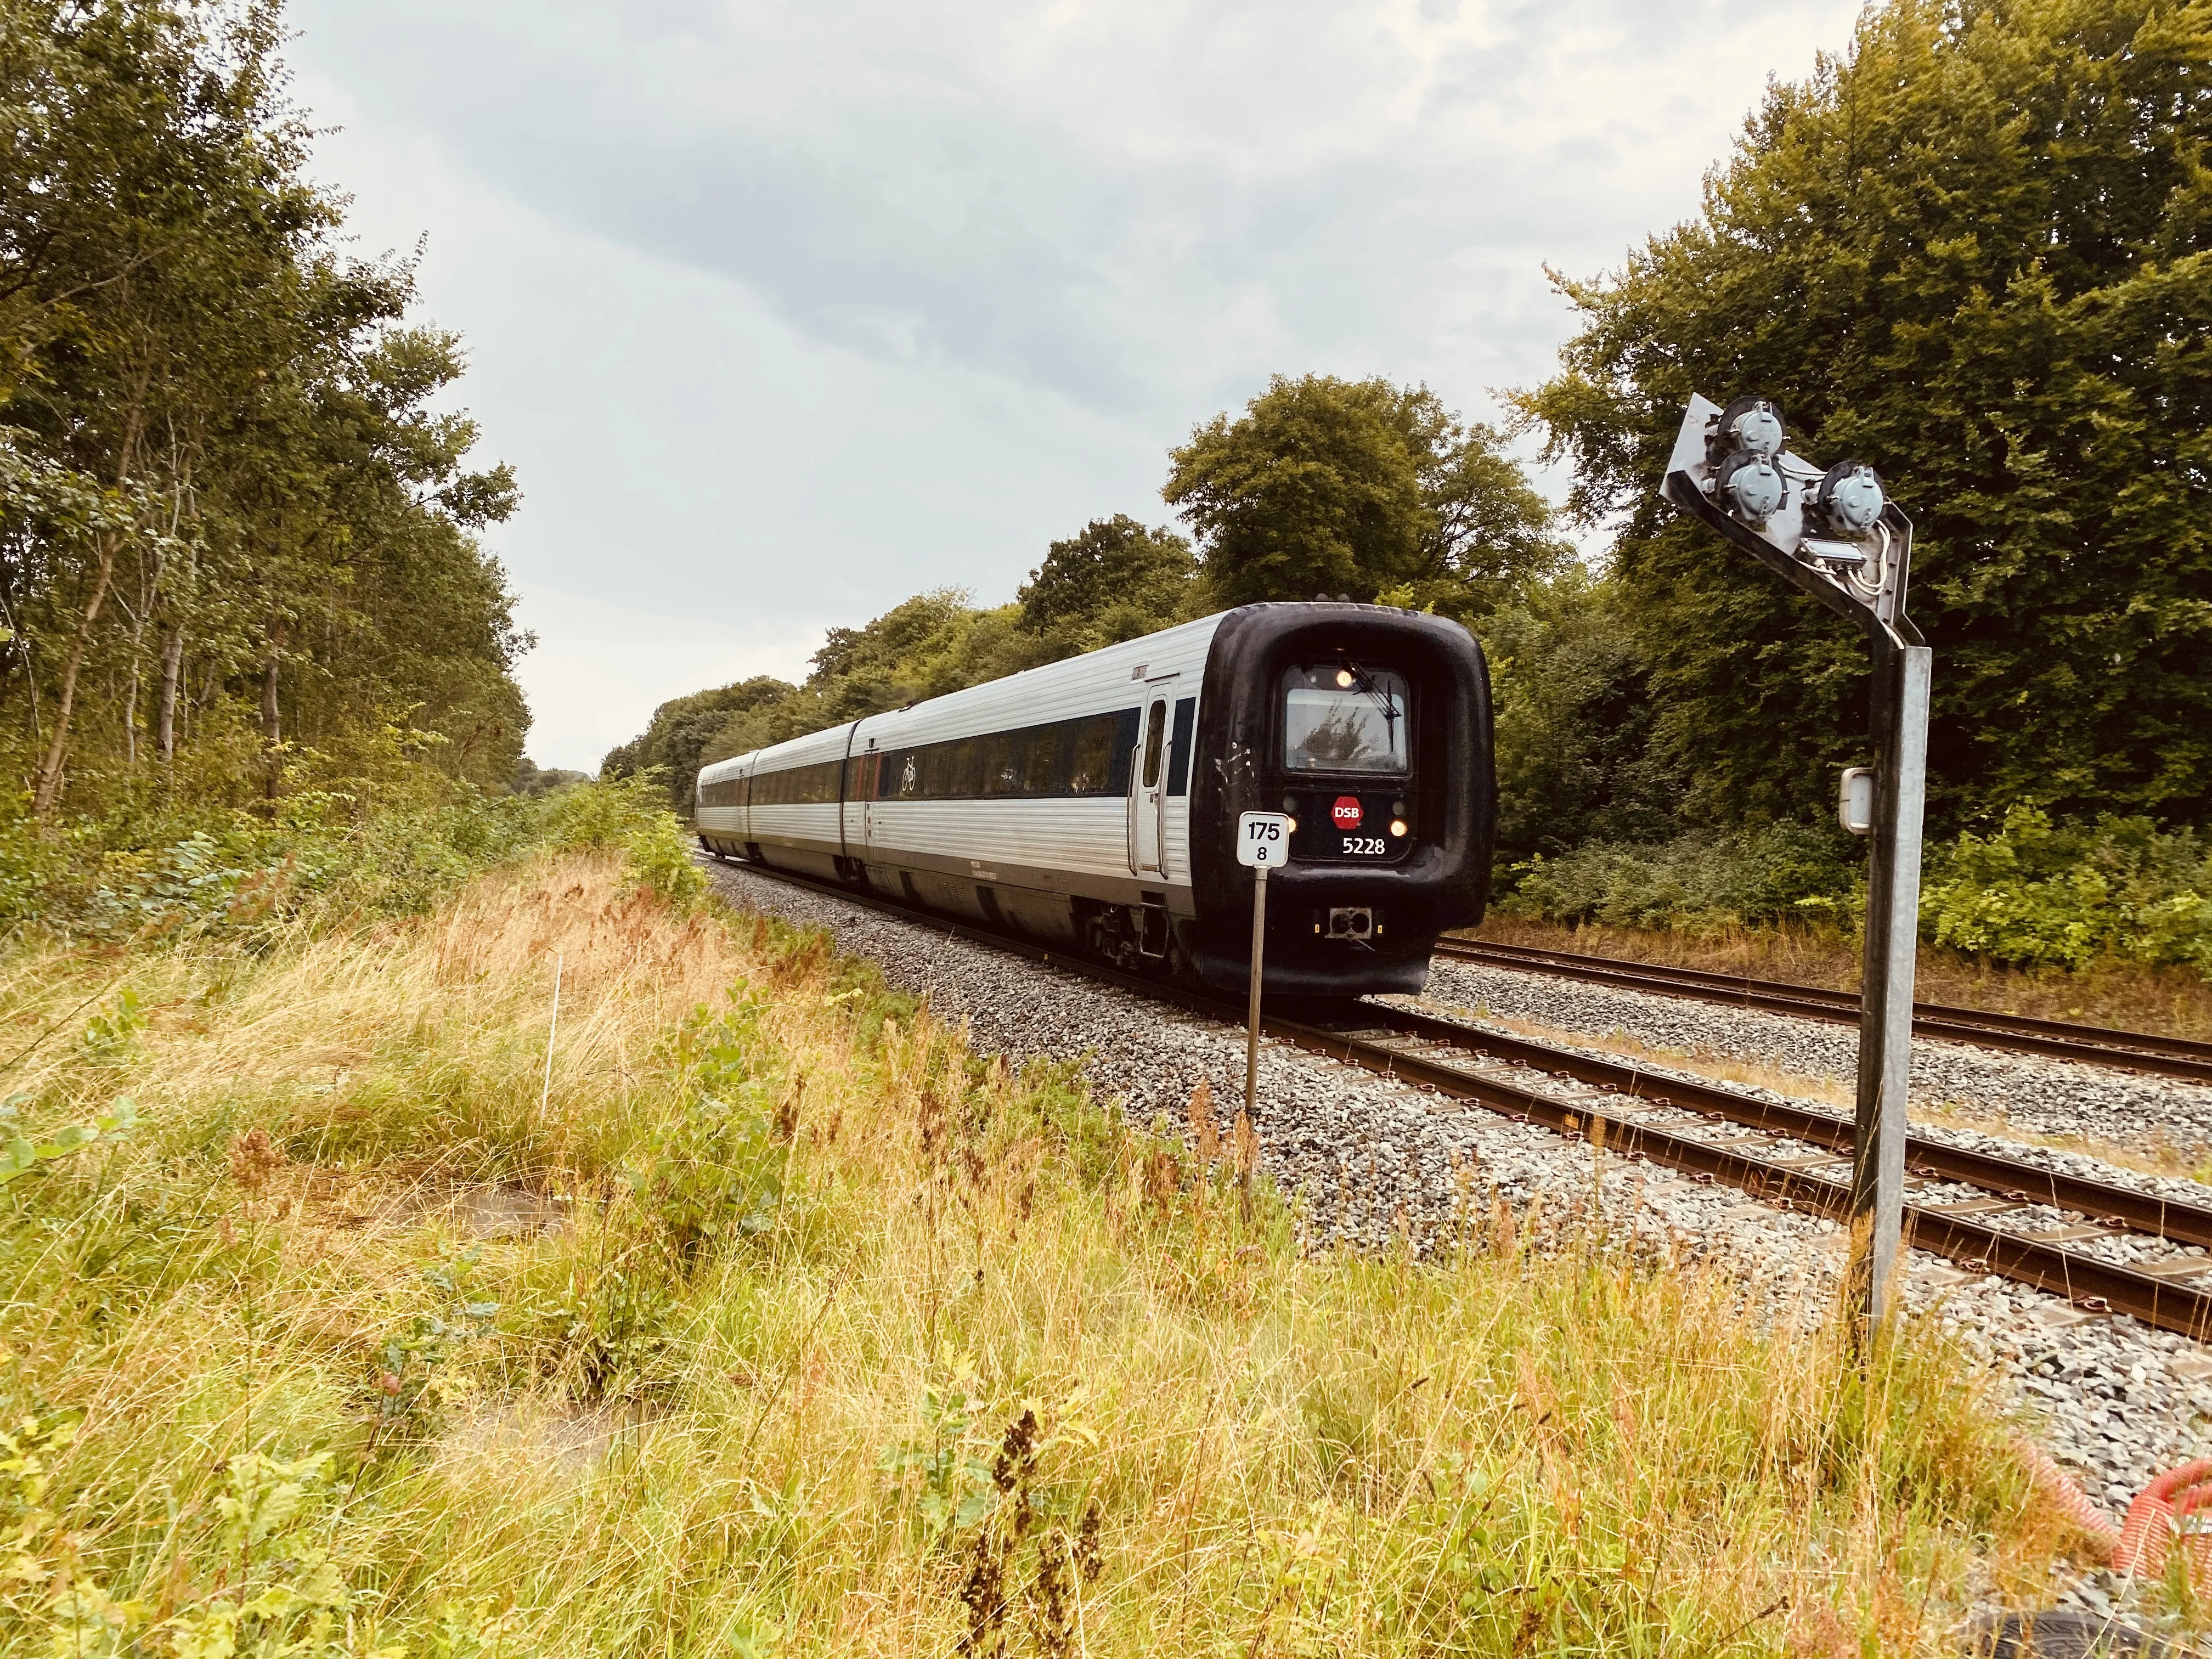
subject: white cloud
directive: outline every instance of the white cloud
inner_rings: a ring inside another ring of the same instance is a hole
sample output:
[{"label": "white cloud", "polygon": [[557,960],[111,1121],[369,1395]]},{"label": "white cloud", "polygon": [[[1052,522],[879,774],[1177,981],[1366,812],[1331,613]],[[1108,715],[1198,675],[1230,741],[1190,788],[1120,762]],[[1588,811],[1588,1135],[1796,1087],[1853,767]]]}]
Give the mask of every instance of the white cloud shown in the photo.
[{"label": "white cloud", "polygon": [[635,735],[654,705],[668,699],[762,672],[792,678],[805,672],[805,657],[819,640],[793,641],[772,622],[745,613],[674,616],[540,584],[526,592],[518,615],[544,641],[529,659],[528,690],[536,721],[568,744],[556,760],[540,762],[593,771],[603,752]]},{"label": "white cloud", "polygon": [[[962,582],[1002,598],[1052,538],[1116,509],[1159,521],[1164,447],[1279,369],[1420,378],[1470,411],[1487,411],[1486,389],[1543,374],[1569,321],[1540,266],[1589,273],[1696,207],[1700,174],[1725,151],[1770,72],[1796,77],[1846,40],[1856,0],[1776,0],[1753,27],[1722,0],[1249,4],[736,0],[661,3],[305,0],[295,11],[302,100],[348,129],[324,143],[320,170],[356,195],[356,217],[379,245],[430,235],[423,284],[432,314],[470,337],[476,365],[464,398],[484,418],[489,450],[517,462],[528,503],[498,544],[525,592],[543,582],[672,619],[743,609],[782,650],[927,586]],[[556,712],[531,668],[537,758],[581,764],[586,731]],[[608,667],[601,696],[635,730],[654,700]]]}]

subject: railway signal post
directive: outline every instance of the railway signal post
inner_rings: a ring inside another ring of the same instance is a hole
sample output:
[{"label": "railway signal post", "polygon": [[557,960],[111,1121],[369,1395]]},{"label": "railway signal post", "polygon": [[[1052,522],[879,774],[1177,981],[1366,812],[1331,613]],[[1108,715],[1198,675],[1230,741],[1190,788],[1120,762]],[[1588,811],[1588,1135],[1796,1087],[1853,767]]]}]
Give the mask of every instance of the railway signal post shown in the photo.
[{"label": "railway signal post", "polygon": [[1783,411],[1769,399],[1741,397],[1723,409],[1693,394],[1680,428],[1662,488],[1662,496],[1853,623],[1868,638],[1874,659],[1870,732],[1875,755],[1869,799],[1863,768],[1845,773],[1838,813],[1845,828],[1870,837],[1851,1200],[1853,1232],[1845,1290],[1863,1334],[1887,1321],[1901,1231],[1931,653],[1904,612],[1912,533],[1911,520],[1887,498],[1873,467],[1847,459],[1823,471],[1790,452]]},{"label": "railway signal post", "polygon": [[1244,1109],[1248,1118],[1255,1122],[1256,1062],[1261,1018],[1267,885],[1269,869],[1286,859],[1292,825],[1285,814],[1247,811],[1240,815],[1237,842],[1237,854],[1239,863],[1255,870],[1252,928],[1249,969],[1247,1052],[1244,1085]]}]

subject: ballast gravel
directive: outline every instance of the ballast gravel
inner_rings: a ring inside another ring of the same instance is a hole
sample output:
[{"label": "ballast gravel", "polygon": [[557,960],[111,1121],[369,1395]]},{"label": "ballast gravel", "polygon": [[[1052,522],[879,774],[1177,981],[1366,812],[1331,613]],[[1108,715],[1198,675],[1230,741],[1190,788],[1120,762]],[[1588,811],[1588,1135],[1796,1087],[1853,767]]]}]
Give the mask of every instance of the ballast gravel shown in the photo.
[{"label": "ballast gravel", "polygon": [[[1468,1202],[1499,1199],[1571,1224],[1601,1205],[1609,1226],[1653,1247],[1723,1256],[1743,1266],[1750,1281],[1810,1318],[1832,1300],[1841,1267],[1843,1236],[1836,1223],[1770,1206],[1639,1161],[1607,1158],[1601,1176],[1587,1143],[1292,1048],[1268,1042],[1261,1049],[1255,1119],[1261,1170],[1298,1200],[1309,1246],[1380,1249],[1406,1238],[1419,1250],[1443,1243]],[[1020,1063],[1030,1058],[1078,1059],[1094,1092],[1138,1121],[1182,1127],[1188,1100],[1201,1079],[1209,1084],[1224,1125],[1243,1097],[1243,1033],[1081,976],[748,869],[702,860],[720,893],[739,909],[828,929],[842,951],[874,960],[891,985],[927,997],[939,1019],[966,1026],[972,1048]],[[2087,1316],[2059,1298],[1993,1275],[1976,1279],[1917,1250],[1910,1254],[1906,1297],[1996,1369],[2048,1449],[2115,1518],[2154,1474],[2207,1450],[2212,1428],[2212,1361],[2196,1343],[2125,1317]],[[1467,1005],[1564,1027],[1575,1022],[1546,995],[1487,983],[1452,989]],[[1698,1023],[1717,1011],[1680,1004],[1671,1043],[1714,1047]],[[2125,1173],[2082,1159],[2106,1179]]]},{"label": "ballast gravel", "polygon": [[[1426,994],[1431,1001],[1591,1036],[1626,1036],[1651,1048],[1747,1062],[1803,1079],[1852,1086],[1857,1068],[1857,1031],[1850,1025],[1595,985],[1538,972],[1498,969],[1439,958],[1434,963]],[[1935,1040],[1912,1045],[1911,1094],[1917,1108],[1965,1107],[2032,1134],[2157,1149],[2212,1150],[2212,1088],[2178,1079],[2128,1073],[2098,1066]]]},{"label": "ballast gravel", "polygon": [[[1921,1116],[1911,1125],[1915,1135],[1966,1150],[1992,1154],[2070,1176],[2105,1182],[2195,1206],[2212,1206],[2212,1188],[2188,1177],[2157,1174],[2117,1165],[2083,1152],[2012,1139]],[[1649,1052],[1632,1061],[1595,1042],[1575,1037],[1632,1036],[1617,1024],[1600,1031],[1565,1025],[1562,1021],[1516,1014],[1511,1018],[1547,1027],[1543,1039],[1547,1047],[1615,1064],[1629,1064],[1651,1079],[1711,1083],[1711,1078]],[[1498,1011],[1489,1004],[1453,1001],[1429,993],[1417,998],[1386,997],[1378,1000],[1461,1024],[1475,1034],[1522,1035],[1495,1017]],[[1822,1100],[1741,1080],[1725,1085],[1732,1092],[1753,1099],[1822,1112],[1845,1122],[1850,1115]],[[2080,1246],[2117,1261],[2130,1260],[2136,1246],[2114,1242]],[[1997,1224],[2024,1227],[2039,1218],[2027,1213],[2005,1218]],[[2160,1244],[2159,1255],[2172,1253]]]}]

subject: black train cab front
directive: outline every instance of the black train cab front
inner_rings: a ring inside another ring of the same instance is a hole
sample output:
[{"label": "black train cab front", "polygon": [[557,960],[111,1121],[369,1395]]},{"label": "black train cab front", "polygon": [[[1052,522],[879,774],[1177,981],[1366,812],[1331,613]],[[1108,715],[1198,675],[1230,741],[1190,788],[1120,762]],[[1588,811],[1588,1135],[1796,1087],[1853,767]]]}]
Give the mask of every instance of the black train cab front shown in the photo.
[{"label": "black train cab front", "polygon": [[1295,822],[1288,863],[1270,876],[1264,988],[1271,994],[1326,997],[1421,988],[1437,935],[1480,921],[1486,899],[1495,817],[1489,684],[1480,647],[1456,622],[1382,606],[1322,602],[1249,605],[1227,614],[1214,637],[1206,671],[1194,755],[1190,858],[1197,914],[1191,956],[1202,979],[1222,988],[1243,988],[1249,955],[1252,872],[1237,863],[1232,836],[1243,811],[1287,812]]}]

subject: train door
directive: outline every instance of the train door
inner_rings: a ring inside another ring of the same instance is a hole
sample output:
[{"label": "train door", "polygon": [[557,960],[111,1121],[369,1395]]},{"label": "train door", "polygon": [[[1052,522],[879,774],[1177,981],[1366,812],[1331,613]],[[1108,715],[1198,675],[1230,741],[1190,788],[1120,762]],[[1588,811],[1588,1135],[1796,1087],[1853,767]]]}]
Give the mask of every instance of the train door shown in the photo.
[{"label": "train door", "polygon": [[1133,757],[1128,806],[1131,867],[1134,872],[1158,874],[1161,871],[1166,782],[1164,757],[1170,706],[1166,697],[1153,695],[1154,688],[1149,685],[1139,741]]},{"label": "train door", "polygon": [[861,805],[860,819],[860,842],[862,856],[873,850],[875,843],[873,813],[877,793],[877,739],[871,738],[867,742],[859,793]]}]

